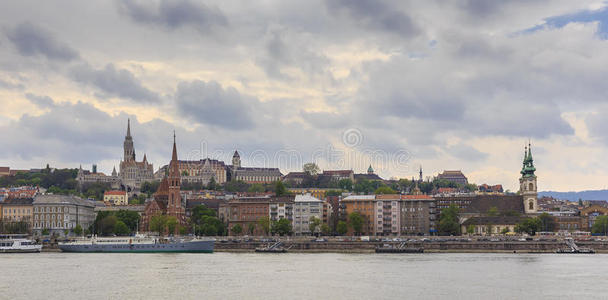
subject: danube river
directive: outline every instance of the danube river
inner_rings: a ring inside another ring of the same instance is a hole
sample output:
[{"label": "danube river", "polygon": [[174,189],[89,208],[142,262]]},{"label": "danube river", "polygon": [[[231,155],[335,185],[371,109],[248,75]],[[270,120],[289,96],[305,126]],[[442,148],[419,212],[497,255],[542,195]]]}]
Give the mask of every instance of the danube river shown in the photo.
[{"label": "danube river", "polygon": [[209,254],[102,254],[43,253],[39,254],[0,254],[0,299],[246,299],[485,299],[531,299],[535,298],[554,299],[605,299],[608,291],[608,255],[499,254],[290,254],[219,253]]}]

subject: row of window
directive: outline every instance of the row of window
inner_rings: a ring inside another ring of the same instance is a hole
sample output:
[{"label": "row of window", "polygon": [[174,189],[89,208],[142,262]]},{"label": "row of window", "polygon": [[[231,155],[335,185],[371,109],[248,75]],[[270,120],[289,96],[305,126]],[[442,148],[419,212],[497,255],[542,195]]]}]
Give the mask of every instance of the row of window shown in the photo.
[{"label": "row of window", "polygon": [[[57,215],[53,214],[49,215],[47,214],[43,214],[41,215],[35,214],[34,217],[35,220],[39,219],[39,215],[41,220],[42,219],[57,219],[57,220],[61,219],[61,215]],[[65,219],[68,219],[68,216],[70,215],[65,215]]]},{"label": "row of window", "polygon": [[4,209],[3,211],[4,215],[17,214],[30,214],[31,212],[30,208],[25,209],[16,208],[12,208],[14,209]]},{"label": "row of window", "polygon": [[51,222],[48,221],[44,222],[35,222],[34,224],[34,228],[61,228],[68,229],[72,228],[72,224],[67,222],[66,223],[56,222]]},{"label": "row of window", "polygon": [[68,212],[68,207],[48,207],[45,206],[41,207],[34,207],[34,212]]}]

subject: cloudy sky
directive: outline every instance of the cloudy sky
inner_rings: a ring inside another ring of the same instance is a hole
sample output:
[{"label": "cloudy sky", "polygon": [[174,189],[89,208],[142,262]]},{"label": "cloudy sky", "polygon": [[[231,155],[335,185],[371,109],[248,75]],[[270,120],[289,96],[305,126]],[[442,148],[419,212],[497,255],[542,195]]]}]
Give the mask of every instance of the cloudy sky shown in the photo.
[{"label": "cloudy sky", "polygon": [[193,0],[119,1],[21,1],[0,2],[0,131],[2,135],[0,165],[19,169],[45,166],[70,167],[97,165],[106,173],[120,162],[127,121],[130,117],[138,160],[145,154],[156,167],[169,162],[173,130],[177,132],[180,159],[220,158],[228,162],[235,148],[239,150],[246,166],[279,166],[284,173],[300,169],[302,163],[315,160],[323,169],[342,168],[363,172],[370,163],[382,177],[412,177],[421,164],[427,177],[445,169],[460,169],[475,183],[502,184],[515,191],[525,144],[531,139],[541,190],[576,190],[605,188],[608,175],[608,101],[608,4],[603,1],[499,1],[489,0],[435,1],[314,1],[197,1]]}]

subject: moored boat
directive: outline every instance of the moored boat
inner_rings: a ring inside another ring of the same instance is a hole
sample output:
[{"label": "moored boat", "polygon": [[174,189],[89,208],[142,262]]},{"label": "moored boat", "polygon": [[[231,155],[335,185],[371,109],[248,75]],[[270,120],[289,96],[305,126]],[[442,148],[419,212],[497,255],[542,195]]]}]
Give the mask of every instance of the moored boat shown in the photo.
[{"label": "moored boat", "polygon": [[37,244],[33,240],[27,239],[23,237],[1,236],[0,239],[0,253],[37,253],[41,251],[42,245]]},{"label": "moored boat", "polygon": [[58,247],[64,252],[95,253],[213,253],[215,239],[192,239],[188,240],[172,238],[170,239],[154,237],[121,237],[117,238],[95,238],[59,243]]}]

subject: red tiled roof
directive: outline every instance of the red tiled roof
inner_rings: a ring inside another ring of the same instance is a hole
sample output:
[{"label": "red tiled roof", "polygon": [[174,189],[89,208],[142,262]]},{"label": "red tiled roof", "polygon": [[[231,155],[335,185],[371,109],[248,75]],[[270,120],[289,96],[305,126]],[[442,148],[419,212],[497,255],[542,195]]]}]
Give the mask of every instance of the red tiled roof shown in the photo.
[{"label": "red tiled roof", "polygon": [[401,199],[404,200],[410,199],[414,200],[423,199],[430,199],[428,200],[434,199],[431,196],[427,195],[401,195]]},{"label": "red tiled roof", "polygon": [[122,196],[126,195],[126,191],[112,190],[108,191],[106,191],[105,190],[104,195],[118,195]]}]

